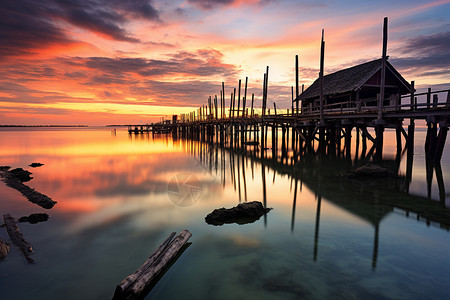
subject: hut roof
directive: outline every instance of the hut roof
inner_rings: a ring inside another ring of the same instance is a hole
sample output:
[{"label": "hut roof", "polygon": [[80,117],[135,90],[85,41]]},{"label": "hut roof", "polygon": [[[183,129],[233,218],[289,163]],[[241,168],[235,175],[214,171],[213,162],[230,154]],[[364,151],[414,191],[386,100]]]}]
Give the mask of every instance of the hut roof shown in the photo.
[{"label": "hut roof", "polygon": [[[358,65],[323,76],[323,95],[334,95],[357,90],[381,69],[382,59],[375,60]],[[316,79],[313,84],[306,89],[302,94],[300,94],[296,100],[300,99],[301,100],[320,97],[319,79]],[[411,86],[390,63],[386,60],[386,72],[390,71],[397,79],[403,87],[402,90],[405,93],[410,92]]]}]

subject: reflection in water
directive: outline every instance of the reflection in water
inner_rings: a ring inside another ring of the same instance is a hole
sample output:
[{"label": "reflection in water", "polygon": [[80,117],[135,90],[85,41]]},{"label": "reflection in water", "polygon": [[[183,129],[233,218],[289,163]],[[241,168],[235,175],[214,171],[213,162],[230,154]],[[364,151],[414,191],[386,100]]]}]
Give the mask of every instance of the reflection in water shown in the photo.
[{"label": "reflection in water", "polygon": [[[449,176],[448,155],[444,155],[440,177],[438,165],[434,167],[429,200],[425,158],[417,147],[413,161],[403,150],[399,153],[385,134],[385,158],[378,163],[390,169],[399,176],[369,180],[349,179],[339,175],[373,160],[372,143],[363,139],[341,144],[343,148],[326,146],[325,152],[318,152],[318,144],[292,148],[292,133],[285,132],[286,139],[274,144],[279,150],[268,149],[261,158],[261,149],[250,144],[243,148],[217,147],[212,144],[160,135],[130,135],[118,129],[116,135],[111,134],[110,129],[13,132],[0,131],[0,165],[26,166],[35,160],[46,165],[33,171],[36,175],[29,185],[58,201],[48,221],[33,225],[21,222],[20,228],[36,250],[35,258],[38,263],[31,268],[24,266],[22,257],[9,256],[2,264],[2,297],[18,299],[53,299],[110,298],[117,283],[141,265],[152,249],[171,232],[188,229],[193,233],[192,245],[149,295],[146,299],[243,299],[307,299],[444,298],[448,292],[447,284],[435,279],[434,274],[441,274],[442,278],[449,276],[448,239],[448,212],[441,197],[445,179]],[[236,206],[239,202],[254,201],[262,201],[265,206],[274,208],[266,218],[247,225],[228,224],[218,228],[204,223],[205,216],[215,208]],[[179,207],[172,202],[169,195],[171,180],[183,174],[192,174],[193,182],[189,184],[202,190],[200,197],[194,205]],[[0,209],[15,216],[24,216],[45,211],[1,183],[0,190],[5,200],[0,202]],[[272,145],[270,127],[264,138]],[[429,220],[429,228],[423,221]]]},{"label": "reflection in water", "polygon": [[[394,159],[374,157],[375,144],[366,154],[367,146],[365,138],[360,152],[359,148],[360,143],[357,131],[355,145],[352,150],[351,138],[347,139],[343,148],[333,147],[328,144],[326,149],[318,145],[305,146],[300,153],[288,152],[285,140],[279,150],[277,141],[272,141],[271,158],[261,154],[253,149],[248,150],[246,145],[239,148],[225,147],[211,143],[189,140],[184,141],[200,152],[189,152],[211,171],[213,165],[217,174],[218,160],[222,161],[219,167],[225,184],[226,164],[223,158],[224,152],[228,152],[229,161],[230,177],[240,202],[242,201],[242,189],[247,202],[247,187],[246,174],[251,172],[253,177],[254,163],[259,164],[261,171],[261,178],[262,196],[264,207],[268,207],[267,190],[266,168],[273,172],[273,185],[277,174],[288,177],[289,182],[295,181],[294,187],[291,220],[291,233],[294,230],[298,180],[301,186],[305,184],[316,195],[316,199],[313,260],[316,261],[318,257],[320,224],[322,197],[354,215],[372,224],[374,235],[372,255],[372,269],[376,268],[378,255],[380,228],[383,219],[396,209],[401,209],[407,218],[412,213],[416,214],[418,220],[425,220],[427,225],[433,222],[448,230],[450,229],[450,211],[445,204],[445,190],[441,165],[432,163],[426,158],[426,167],[427,197],[408,193],[412,178],[413,155],[408,155],[406,170],[406,176],[400,174],[401,158],[407,153],[406,148],[396,147],[396,152]],[[385,178],[350,179],[343,175],[348,171],[373,161],[392,171],[396,176]],[[433,169],[436,171],[440,202],[431,200],[432,180]],[[264,227],[268,225],[267,215],[264,215]],[[247,169],[249,159],[251,163],[251,170]]]}]

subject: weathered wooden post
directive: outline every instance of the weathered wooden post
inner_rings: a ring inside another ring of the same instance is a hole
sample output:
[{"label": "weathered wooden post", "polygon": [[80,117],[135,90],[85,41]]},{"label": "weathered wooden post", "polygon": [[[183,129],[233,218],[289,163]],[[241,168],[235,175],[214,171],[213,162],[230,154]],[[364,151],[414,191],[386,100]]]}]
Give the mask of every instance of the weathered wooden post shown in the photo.
[{"label": "weathered wooden post", "polygon": [[[296,107],[297,113],[296,111],[297,116],[299,112],[299,102],[300,100],[298,99],[299,93],[299,66],[298,55],[296,55],[295,58],[295,69],[296,75],[295,73],[296,79],[296,92],[295,99],[297,100]],[[291,108],[294,110],[294,107]]]},{"label": "weathered wooden post", "polygon": [[251,115],[253,118],[254,114],[254,107],[253,109],[254,105],[254,93],[252,93],[251,109]]},{"label": "weathered wooden post", "polygon": [[238,96],[238,104],[237,113],[237,117],[239,117],[240,105],[240,101],[241,85],[241,79],[239,79],[239,83]]},{"label": "weathered wooden post", "polygon": [[262,104],[262,116],[265,116],[266,112],[265,109],[266,111],[265,102],[265,91],[267,76],[266,72],[264,75],[263,86]]},{"label": "weathered wooden post", "polygon": [[402,143],[401,139],[402,131],[402,126],[400,123],[396,128],[396,135],[397,157],[400,157],[402,149]]},{"label": "weathered wooden post", "polygon": [[376,150],[375,155],[377,159],[381,159],[382,157],[383,144],[383,140],[384,126],[382,125],[377,125],[375,126],[376,138]]},{"label": "weathered wooden post", "polygon": [[233,103],[232,108],[233,112],[232,110],[232,116],[234,119],[235,115],[235,106],[236,92],[236,88],[234,88],[233,93],[233,99],[232,103]]},{"label": "weathered wooden post", "polygon": [[447,122],[443,121],[440,125],[439,134],[437,138],[437,143],[433,161],[435,164],[439,164],[442,156],[447,136],[448,129],[449,125]]},{"label": "weathered wooden post", "polygon": [[223,97],[222,110],[223,108],[222,115],[222,119],[226,117],[225,110],[225,91],[224,82],[222,82],[222,91]]},{"label": "weathered wooden post", "polygon": [[438,96],[439,95],[435,94],[433,96],[433,108],[437,108],[438,104]]},{"label": "weathered wooden post", "polygon": [[231,120],[231,116],[233,105],[233,93],[231,93],[230,102],[229,117]]},{"label": "weathered wooden post", "polygon": [[323,86],[324,66],[324,50],[325,46],[324,37],[324,30],[322,29],[321,49],[320,60],[320,68],[319,79],[320,99],[320,123],[324,125],[324,103]]},{"label": "weathered wooden post", "polygon": [[218,106],[218,99],[216,94],[214,100],[215,114],[215,118],[217,121],[218,117],[218,109],[217,104]]},{"label": "weathered wooden post", "polygon": [[245,84],[244,94],[243,101],[243,117],[246,117],[246,101],[247,91],[248,77],[246,77]]},{"label": "weathered wooden post", "polygon": [[294,95],[293,86],[291,86],[291,99],[292,103],[291,104],[292,112],[292,116],[296,115],[295,114],[294,107]]},{"label": "weathered wooden post", "polygon": [[415,103],[414,99],[415,95],[415,81],[411,81],[410,99],[410,107],[411,111],[415,110]]},{"label": "weathered wooden post", "polygon": [[382,110],[385,94],[385,75],[386,71],[387,49],[387,43],[388,33],[387,29],[388,23],[388,18],[386,17],[384,18],[383,31],[383,42],[382,53],[381,70],[381,74],[380,93],[380,97],[378,101],[378,121],[382,121]]}]

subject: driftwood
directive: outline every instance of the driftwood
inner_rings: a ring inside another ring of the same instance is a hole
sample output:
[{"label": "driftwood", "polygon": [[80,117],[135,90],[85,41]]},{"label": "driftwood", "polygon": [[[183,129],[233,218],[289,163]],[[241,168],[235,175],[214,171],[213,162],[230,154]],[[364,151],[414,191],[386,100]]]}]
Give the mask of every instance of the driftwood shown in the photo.
[{"label": "driftwood", "polygon": [[254,222],[267,213],[272,209],[264,207],[261,202],[257,201],[253,201],[240,204],[235,207],[228,209],[224,208],[216,209],[214,211],[207,215],[205,219],[206,223],[213,225],[220,225],[234,223],[240,224],[240,225]]},{"label": "driftwood", "polygon": [[144,294],[149,292],[148,287],[156,283],[159,275],[163,273],[170,265],[173,260],[181,253],[186,246],[187,241],[193,235],[187,230],[183,230],[174,240],[175,232],[174,232],[154,251],[141,267],[138,268],[135,272],[124,279],[121,283],[117,285],[113,298],[114,299],[136,299],[141,298]]},{"label": "driftwood", "polygon": [[29,263],[34,263],[33,259],[28,256],[34,253],[34,252],[30,243],[25,240],[22,234],[16,224],[16,222],[14,218],[9,214],[4,214],[3,217],[6,229],[11,240],[21,251]]},{"label": "driftwood", "polygon": [[1,239],[0,240],[0,260],[3,260],[9,252],[10,248],[8,244]]},{"label": "driftwood", "polygon": [[9,171],[2,171],[3,181],[10,187],[17,190],[25,196],[29,201],[47,209],[51,209],[57,202],[52,200],[51,198],[46,195],[39,192],[28,186],[22,183],[23,181],[27,181],[32,178],[29,176],[31,173],[25,170],[18,168],[20,169],[16,169]]}]

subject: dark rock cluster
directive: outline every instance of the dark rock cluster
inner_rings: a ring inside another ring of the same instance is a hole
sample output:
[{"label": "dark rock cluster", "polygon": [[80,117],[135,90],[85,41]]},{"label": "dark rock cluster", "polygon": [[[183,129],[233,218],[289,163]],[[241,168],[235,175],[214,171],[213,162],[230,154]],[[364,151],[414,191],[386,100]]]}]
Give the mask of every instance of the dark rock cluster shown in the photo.
[{"label": "dark rock cluster", "polygon": [[219,225],[235,223],[242,225],[243,224],[252,223],[259,219],[262,216],[269,212],[272,208],[264,208],[261,202],[254,201],[240,204],[235,207],[228,209],[224,208],[216,209],[214,211],[207,215],[205,219],[206,223],[213,225]]}]

